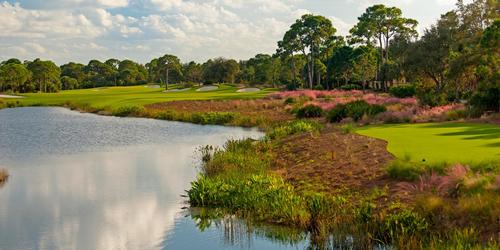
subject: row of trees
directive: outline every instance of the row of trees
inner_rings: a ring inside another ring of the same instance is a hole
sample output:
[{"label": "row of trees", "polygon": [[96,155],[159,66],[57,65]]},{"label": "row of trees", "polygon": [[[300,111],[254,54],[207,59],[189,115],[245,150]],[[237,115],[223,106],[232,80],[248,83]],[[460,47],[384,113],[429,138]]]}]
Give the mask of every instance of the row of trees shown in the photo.
[{"label": "row of trees", "polygon": [[0,67],[0,91],[28,92],[33,91],[51,92],[67,89],[152,83],[221,83],[264,84],[276,87],[280,86],[327,89],[342,87],[372,88],[386,91],[390,86],[400,83],[413,83],[429,95],[429,102],[437,102],[446,98],[463,98],[479,91],[496,93],[499,88],[499,15],[500,3],[496,0],[475,0],[467,5],[459,0],[456,9],[445,14],[419,38],[416,30],[418,22],[404,16],[399,8],[376,5],[370,7],[358,18],[358,22],[346,37],[336,35],[336,30],[331,21],[325,17],[308,14],[303,16],[292,25],[279,43],[275,55],[259,54],[248,60],[237,61],[232,59],[216,58],[201,64],[196,62],[182,63],[175,55],[166,55],[152,60],[144,65],[128,60],[110,59],[104,62],[93,60],[86,65],[72,62],[58,67],[52,62],[39,60],[23,62],[13,59],[3,62]]}]

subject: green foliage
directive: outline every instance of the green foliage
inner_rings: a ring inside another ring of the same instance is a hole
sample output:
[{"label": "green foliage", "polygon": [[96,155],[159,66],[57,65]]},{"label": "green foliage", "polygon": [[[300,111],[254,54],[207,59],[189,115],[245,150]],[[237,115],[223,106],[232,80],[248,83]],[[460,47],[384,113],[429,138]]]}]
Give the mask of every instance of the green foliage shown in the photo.
[{"label": "green foliage", "polygon": [[145,111],[144,107],[140,106],[122,106],[112,111],[112,115],[115,116],[121,117],[134,116],[141,116],[143,115]]},{"label": "green foliage", "polygon": [[426,170],[420,163],[410,162],[412,161],[402,159],[392,161],[387,167],[386,170],[389,176],[394,179],[405,181],[414,181],[418,179]]},{"label": "green foliage", "polygon": [[366,101],[362,100],[358,100],[345,104],[339,104],[329,111],[327,116],[329,121],[333,123],[339,122],[346,118],[351,117],[354,121],[358,121],[366,115],[372,117],[387,110],[385,106],[379,105],[369,105]]},{"label": "green foliage", "polygon": [[338,104],[332,109],[328,112],[327,117],[328,121],[332,123],[336,123],[339,122],[348,117],[348,113],[347,110],[346,105],[342,104]]},{"label": "green foliage", "polygon": [[289,105],[295,103],[296,102],[294,98],[290,97],[286,99],[285,99],[284,103],[285,105]]},{"label": "green foliage", "polygon": [[302,198],[295,193],[293,187],[285,182],[279,177],[267,175],[252,175],[247,178],[235,178],[229,179],[211,178],[204,176],[199,177],[196,181],[192,183],[192,187],[188,192],[189,201],[192,206],[217,207],[222,207],[244,215],[252,215],[254,220],[293,225],[301,225],[303,216],[307,216],[307,208]]},{"label": "green foliage", "polygon": [[469,103],[472,110],[473,114],[480,115],[486,111],[500,112],[500,87],[498,88],[490,88],[484,91],[479,92],[473,95]]},{"label": "green foliage", "polygon": [[296,120],[278,126],[274,128],[267,133],[267,138],[272,140],[275,139],[281,138],[290,135],[300,133],[309,132],[313,132],[318,131],[321,127],[318,123],[313,121],[307,120]]},{"label": "green foliage", "polygon": [[398,212],[389,214],[385,219],[384,227],[384,231],[388,234],[393,238],[395,238],[402,235],[406,236],[410,236],[423,233],[427,229],[429,225],[425,219],[415,212],[407,209],[402,209],[404,210]]},{"label": "green foliage", "polygon": [[322,116],[324,111],[323,111],[321,107],[314,105],[308,105],[298,109],[296,112],[296,117],[300,119],[305,118],[313,118],[320,117]]},{"label": "green foliage", "polygon": [[360,120],[363,116],[363,115],[367,114],[370,108],[370,105],[366,102],[362,100],[358,100],[360,101],[354,101],[346,104],[347,114],[347,116],[355,120],[356,121]]},{"label": "green foliage", "polygon": [[236,115],[234,113],[230,112],[209,112],[207,113],[195,113],[191,115],[191,120],[193,123],[200,124],[207,124],[222,125],[231,123],[234,119]]},{"label": "green foliage", "polygon": [[223,173],[228,174],[232,174],[232,171],[238,175],[249,173],[260,173],[268,167],[270,159],[267,151],[269,151],[269,145],[265,143],[259,143],[247,138],[246,140],[231,140],[227,141],[222,149],[210,147],[206,147],[202,148],[202,157],[204,161],[202,168],[203,173],[209,176],[212,176]]},{"label": "green foliage", "polygon": [[316,85],[316,87],[315,85],[313,89],[316,90],[320,90],[318,91],[324,90],[324,87],[321,85]]},{"label": "green foliage", "polygon": [[347,85],[343,85],[339,88],[342,90],[347,90],[345,91],[354,90],[360,90],[361,88],[362,87],[356,84],[345,84]]},{"label": "green foliage", "polygon": [[389,89],[390,94],[396,97],[400,98],[404,98],[411,97],[416,95],[416,89],[415,85],[400,85],[392,87],[390,90]]}]

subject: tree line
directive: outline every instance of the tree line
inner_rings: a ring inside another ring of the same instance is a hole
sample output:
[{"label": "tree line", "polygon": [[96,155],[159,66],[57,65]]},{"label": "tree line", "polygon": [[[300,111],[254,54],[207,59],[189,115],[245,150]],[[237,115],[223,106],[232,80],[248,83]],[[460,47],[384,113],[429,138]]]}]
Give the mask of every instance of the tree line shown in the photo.
[{"label": "tree line", "polygon": [[162,84],[181,83],[189,84],[236,83],[250,85],[265,85],[290,89],[301,88],[329,89],[338,88],[351,89],[355,88],[387,91],[391,86],[407,83],[415,85],[430,104],[436,104],[447,101],[469,98],[478,93],[476,99],[499,97],[499,63],[500,3],[496,0],[476,0],[467,4],[459,0],[455,9],[445,14],[419,37],[416,30],[418,24],[416,20],[404,17],[400,9],[379,4],[369,7],[360,17],[348,36],[338,36],[332,22],[323,16],[306,14],[292,24],[278,44],[276,54],[259,54],[252,58],[238,61],[220,57],[201,63],[193,62],[183,63],[174,55],[166,55],[152,60],[145,65],[129,60],[110,59],[104,62],[92,60],[86,65],[72,62],[59,66],[50,61],[35,60],[22,62],[13,58],[0,64],[0,91],[27,92],[52,92],[69,89],[158,83]]}]

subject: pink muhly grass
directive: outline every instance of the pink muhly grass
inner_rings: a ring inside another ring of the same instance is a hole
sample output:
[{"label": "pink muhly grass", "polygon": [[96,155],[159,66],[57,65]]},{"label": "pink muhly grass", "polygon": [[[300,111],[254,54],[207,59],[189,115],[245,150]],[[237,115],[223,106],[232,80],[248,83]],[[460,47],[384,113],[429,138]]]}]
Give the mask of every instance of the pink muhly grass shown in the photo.
[{"label": "pink muhly grass", "polygon": [[417,182],[406,182],[400,183],[396,186],[400,189],[399,190],[407,193],[414,192],[435,192],[442,195],[447,194],[451,191],[458,188],[458,184],[466,178],[470,171],[468,167],[460,164],[457,164],[450,168],[449,168],[446,175],[442,176],[439,175],[433,171],[433,172],[427,174],[421,175]]}]

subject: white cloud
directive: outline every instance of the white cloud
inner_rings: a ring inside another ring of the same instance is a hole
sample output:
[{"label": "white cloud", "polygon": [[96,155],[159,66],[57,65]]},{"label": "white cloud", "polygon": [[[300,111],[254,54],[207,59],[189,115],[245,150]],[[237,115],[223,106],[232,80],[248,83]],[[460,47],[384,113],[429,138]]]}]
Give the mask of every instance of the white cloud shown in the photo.
[{"label": "white cloud", "polygon": [[[340,35],[346,35],[358,17],[367,6],[378,3],[397,6],[403,9],[405,16],[414,17],[422,16],[422,5],[429,8],[447,5],[431,15],[432,18],[418,18],[422,24],[421,28],[433,22],[445,10],[450,8],[449,3],[453,0],[425,0],[431,3],[414,0],[329,0],[328,2],[315,0],[152,0],[53,0],[49,1],[27,0],[10,0],[5,3],[0,1],[0,60],[13,56],[24,57],[20,59],[47,58],[61,63],[69,61],[80,61],[84,63],[92,58],[103,59],[111,57],[123,58],[127,57],[145,63],[154,57],[169,53],[178,55],[183,61],[192,60],[202,61],[216,56],[233,57],[237,59],[246,59],[258,53],[273,53],[276,48],[276,43],[295,20],[307,12],[329,16]],[[26,42],[35,43],[43,47],[44,51],[27,47]],[[15,4],[10,1],[21,2]]]},{"label": "white cloud", "polygon": [[109,7],[125,7],[129,5],[128,0],[97,0],[97,4],[98,3],[104,6]]}]

